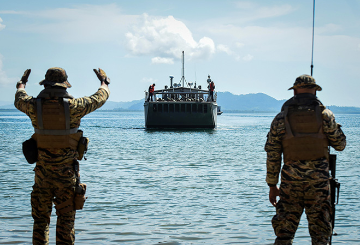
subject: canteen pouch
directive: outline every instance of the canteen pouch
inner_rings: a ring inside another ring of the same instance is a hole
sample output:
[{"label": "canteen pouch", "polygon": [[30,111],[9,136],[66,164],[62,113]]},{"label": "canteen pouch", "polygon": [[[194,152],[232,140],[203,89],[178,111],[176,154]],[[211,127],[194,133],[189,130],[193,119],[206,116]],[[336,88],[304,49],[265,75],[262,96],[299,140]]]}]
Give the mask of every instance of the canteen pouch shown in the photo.
[{"label": "canteen pouch", "polygon": [[[78,144],[77,150],[79,155],[78,160],[82,160],[82,159],[84,155],[87,151],[89,142],[89,138],[85,137],[81,137]],[[85,156],[84,159],[86,160]]]},{"label": "canteen pouch", "polygon": [[22,143],[22,150],[25,157],[28,163],[31,164],[35,163],[37,161],[38,155],[37,143],[35,139],[31,138]]},{"label": "canteen pouch", "polygon": [[85,198],[86,188],[86,184],[83,183],[79,183],[75,188],[74,206],[75,210],[79,210],[83,209],[84,204],[87,198],[86,196]]}]

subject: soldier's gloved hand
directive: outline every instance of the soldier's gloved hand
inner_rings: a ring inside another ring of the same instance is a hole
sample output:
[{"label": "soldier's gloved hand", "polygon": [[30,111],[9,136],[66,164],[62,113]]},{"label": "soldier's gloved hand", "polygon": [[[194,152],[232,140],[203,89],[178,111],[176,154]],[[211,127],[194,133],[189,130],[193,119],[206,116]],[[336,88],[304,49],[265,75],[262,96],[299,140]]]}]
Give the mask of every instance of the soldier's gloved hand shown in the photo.
[{"label": "soldier's gloved hand", "polygon": [[28,78],[31,72],[31,69],[27,69],[24,73],[22,77],[18,83],[17,81],[16,88],[18,88],[20,84],[22,84],[26,85],[26,84],[28,80]]},{"label": "soldier's gloved hand", "polygon": [[98,68],[98,70],[94,69],[93,69],[98,78],[101,82],[103,82],[108,85],[110,82],[110,78],[108,78],[106,74],[102,69]]}]

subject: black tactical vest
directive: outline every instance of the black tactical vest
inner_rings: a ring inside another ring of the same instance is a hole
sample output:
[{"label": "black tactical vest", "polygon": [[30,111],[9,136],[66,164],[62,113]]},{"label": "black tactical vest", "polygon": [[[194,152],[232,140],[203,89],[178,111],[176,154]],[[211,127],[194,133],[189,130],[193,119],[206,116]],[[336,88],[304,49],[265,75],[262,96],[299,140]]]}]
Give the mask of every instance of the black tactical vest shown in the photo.
[{"label": "black tactical vest", "polygon": [[329,158],[328,147],[329,144],[326,136],[323,132],[323,128],[322,111],[324,107],[314,94],[299,94],[284,103],[282,110],[284,111],[285,129],[285,136],[282,141],[284,158],[284,162],[300,160],[314,160],[322,158]]}]

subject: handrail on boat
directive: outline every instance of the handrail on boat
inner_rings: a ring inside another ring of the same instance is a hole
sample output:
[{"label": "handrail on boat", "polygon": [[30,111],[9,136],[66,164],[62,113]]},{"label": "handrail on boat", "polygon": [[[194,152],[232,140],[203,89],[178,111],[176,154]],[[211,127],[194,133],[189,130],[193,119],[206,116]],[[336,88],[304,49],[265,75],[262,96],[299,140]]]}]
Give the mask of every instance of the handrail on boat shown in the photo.
[{"label": "handrail on boat", "polygon": [[[161,101],[174,101],[172,100],[167,100],[170,94],[170,98],[175,99],[175,101],[185,101],[180,99],[202,99],[205,102],[207,102],[209,97],[209,91],[205,90],[198,90],[194,91],[182,92],[165,91],[161,90],[162,91],[154,91],[154,101],[158,101],[156,94],[157,95],[162,95],[162,100],[159,100]],[[147,101],[149,95],[149,91],[144,91],[145,93],[145,101]],[[215,92],[213,96],[215,103],[217,100],[217,93]],[[181,98],[180,97],[175,95],[181,95]],[[182,96],[185,95],[185,97]]]}]

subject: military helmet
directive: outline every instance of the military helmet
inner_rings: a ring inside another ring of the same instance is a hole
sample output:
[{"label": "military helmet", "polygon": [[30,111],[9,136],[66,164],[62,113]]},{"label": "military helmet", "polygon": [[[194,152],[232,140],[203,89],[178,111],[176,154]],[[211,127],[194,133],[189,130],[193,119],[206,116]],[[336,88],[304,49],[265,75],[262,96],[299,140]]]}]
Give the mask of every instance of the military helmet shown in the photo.
[{"label": "military helmet", "polygon": [[304,74],[296,78],[296,79],[292,87],[288,89],[288,90],[300,88],[314,88],[318,91],[320,91],[323,89],[318,85],[317,85],[315,80],[312,76]]},{"label": "military helmet", "polygon": [[71,86],[71,85],[67,80],[68,77],[65,70],[61,68],[57,67],[52,67],[47,70],[45,77],[46,78],[39,83],[41,85],[60,86],[58,87],[70,88]]}]

